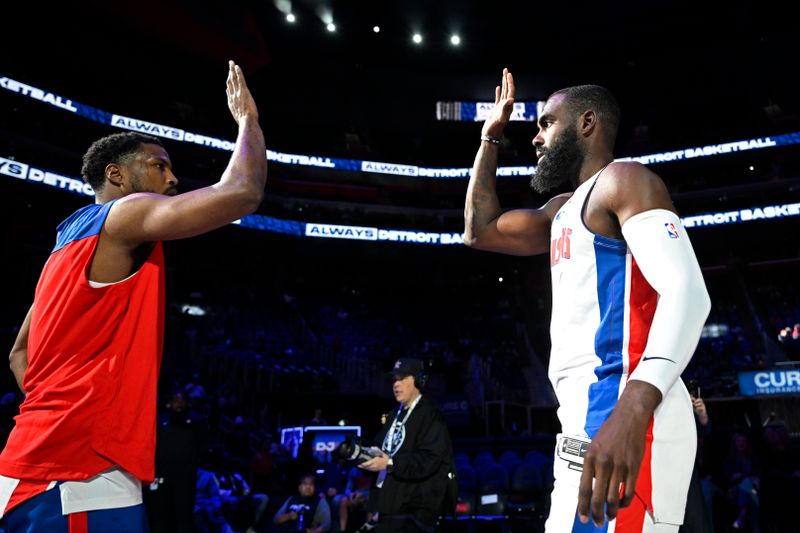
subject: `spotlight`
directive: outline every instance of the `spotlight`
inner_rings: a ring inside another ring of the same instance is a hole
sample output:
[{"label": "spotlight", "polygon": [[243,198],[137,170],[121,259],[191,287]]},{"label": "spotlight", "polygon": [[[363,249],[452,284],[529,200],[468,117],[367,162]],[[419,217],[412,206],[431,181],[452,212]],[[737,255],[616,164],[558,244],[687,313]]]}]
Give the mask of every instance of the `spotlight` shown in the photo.
[{"label": "spotlight", "polygon": [[502,283],[503,281],[503,277],[499,277],[498,280],[498,282]]},{"label": "spotlight", "polygon": [[286,16],[286,20],[290,23],[294,23],[296,20],[296,18],[294,14],[292,13],[288,13]]},{"label": "spotlight", "polygon": [[416,44],[421,44],[423,39],[421,34],[417,33],[415,33],[412,37],[412,41]]},{"label": "spotlight", "polygon": [[461,42],[461,40],[460,36],[456,35],[452,35],[450,39],[451,44],[454,46],[459,46]]},{"label": "spotlight", "polygon": [[376,25],[376,26],[373,27],[373,32],[375,33],[379,33],[380,31],[380,27]]},{"label": "spotlight", "polygon": [[335,24],[331,22],[332,23],[328,23],[326,27],[329,32],[335,32],[336,28],[336,26]]}]

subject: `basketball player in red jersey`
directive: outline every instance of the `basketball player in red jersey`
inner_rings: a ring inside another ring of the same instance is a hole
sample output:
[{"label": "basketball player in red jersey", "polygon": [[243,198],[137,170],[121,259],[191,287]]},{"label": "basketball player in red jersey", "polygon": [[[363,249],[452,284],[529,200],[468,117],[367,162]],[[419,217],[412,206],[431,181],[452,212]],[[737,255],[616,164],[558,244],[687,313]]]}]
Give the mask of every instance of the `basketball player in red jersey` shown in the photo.
[{"label": "basketball player in red jersey", "polygon": [[230,61],[227,82],[228,106],[238,126],[237,142],[228,166],[216,184],[180,195],[168,153],[157,138],[132,132],[112,134],[93,143],[83,158],[82,176],[95,191],[96,203],[78,210],[59,225],[55,246],[37,284],[34,302],[21,328],[10,357],[11,368],[25,396],[15,426],[0,457],[0,515],[7,531],[48,532],[147,531],[140,482],[153,480],[154,468],[157,381],[161,359],[164,317],[164,265],[161,241],[195,236],[223,226],[253,212],[261,202],[267,174],[264,136],[258,122],[258,110],[239,66]]}]

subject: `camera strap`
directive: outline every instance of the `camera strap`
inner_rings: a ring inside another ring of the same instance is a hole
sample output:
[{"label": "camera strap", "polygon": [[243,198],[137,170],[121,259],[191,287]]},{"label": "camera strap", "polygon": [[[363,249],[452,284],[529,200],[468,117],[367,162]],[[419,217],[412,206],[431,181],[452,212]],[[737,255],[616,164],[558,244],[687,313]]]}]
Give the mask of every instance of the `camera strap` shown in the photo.
[{"label": "camera strap", "polygon": [[[400,420],[400,415],[402,414],[403,406],[399,407],[391,426],[382,444],[382,450],[391,457],[401,448],[405,438],[405,425],[414,409],[422,398],[421,394],[411,404],[402,420]],[[387,470],[381,470],[376,481],[376,487],[381,488],[387,476]]]},{"label": "camera strap", "polygon": [[[402,414],[403,406],[399,407],[394,420],[384,440],[382,448],[385,452],[391,456],[393,456],[401,446],[404,439],[404,427],[414,409],[421,399],[423,395],[419,395],[411,404],[402,420],[400,420],[400,415]],[[399,438],[399,442],[395,442],[395,434],[398,430],[403,433]]]}]

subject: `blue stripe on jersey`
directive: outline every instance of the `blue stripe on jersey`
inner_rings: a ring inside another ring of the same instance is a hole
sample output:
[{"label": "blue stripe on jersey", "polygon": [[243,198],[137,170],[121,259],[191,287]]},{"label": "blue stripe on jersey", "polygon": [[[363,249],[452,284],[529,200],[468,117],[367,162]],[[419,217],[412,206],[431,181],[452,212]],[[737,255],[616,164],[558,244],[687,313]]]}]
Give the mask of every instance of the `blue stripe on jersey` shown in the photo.
[{"label": "blue stripe on jersey", "polygon": [[595,352],[600,359],[600,365],[594,369],[598,381],[589,386],[588,408],[585,430],[589,437],[593,438],[601,425],[608,418],[618,399],[620,379],[623,368],[622,350],[624,326],[624,304],[626,273],[626,260],[627,244],[623,241],[595,235],[594,240],[594,248],[596,261],[598,301],[600,312],[600,324],[595,336]]},{"label": "blue stripe on jersey", "polygon": [[99,234],[108,212],[114,201],[103,204],[91,204],[80,209],[59,224],[57,231],[57,237],[55,246],[51,253],[55,253],[62,248],[72,242]]}]

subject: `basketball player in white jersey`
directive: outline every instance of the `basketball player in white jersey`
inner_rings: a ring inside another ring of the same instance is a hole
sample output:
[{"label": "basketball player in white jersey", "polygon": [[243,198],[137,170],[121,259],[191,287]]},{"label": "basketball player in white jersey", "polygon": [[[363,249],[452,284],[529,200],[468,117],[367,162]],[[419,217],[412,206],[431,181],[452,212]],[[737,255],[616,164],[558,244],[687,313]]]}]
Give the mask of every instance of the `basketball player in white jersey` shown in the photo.
[{"label": "basketball player in white jersey", "polygon": [[575,192],[556,196],[539,209],[502,210],[494,187],[499,142],[513,108],[515,89],[513,77],[506,68],[496,94],[494,111],[485,122],[467,193],[465,212],[465,244],[475,248],[513,255],[550,254],[553,295],[549,373],[558,401],[562,431],[557,440],[551,511],[546,524],[547,533],[574,531],[674,532],[682,522],[696,448],[696,438],[690,397],[679,377],[693,354],[711,305],[693,249],[661,178],[636,162],[615,162],[612,153],[619,123],[619,106],[606,88],[590,85],[562,89],[549,97],[539,117],[539,132],[532,141],[539,161],[531,186],[541,193],[569,181]]}]

